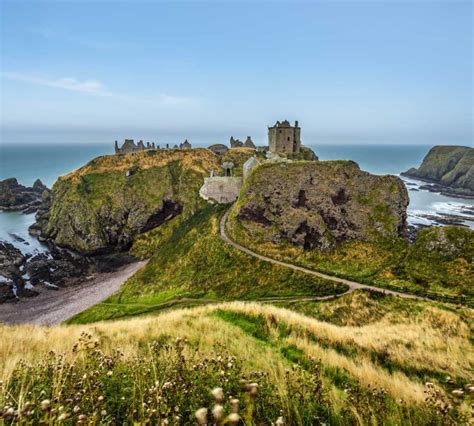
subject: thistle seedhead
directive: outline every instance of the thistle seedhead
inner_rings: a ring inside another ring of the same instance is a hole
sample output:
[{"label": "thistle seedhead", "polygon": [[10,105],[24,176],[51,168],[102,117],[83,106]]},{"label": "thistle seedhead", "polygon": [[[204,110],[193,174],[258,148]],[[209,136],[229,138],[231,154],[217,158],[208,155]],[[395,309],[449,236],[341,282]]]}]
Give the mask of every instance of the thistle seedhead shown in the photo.
[{"label": "thistle seedhead", "polygon": [[222,421],[224,417],[224,409],[222,405],[218,404],[216,405],[215,405],[212,411],[212,413],[214,420],[217,423],[215,424],[220,424]]},{"label": "thistle seedhead", "polygon": [[284,426],[284,421],[282,416],[278,417],[278,418],[275,423],[276,426]]},{"label": "thistle seedhead", "polygon": [[222,388],[219,387],[215,387],[211,392],[215,400],[219,403],[223,402],[224,398],[224,393]]},{"label": "thistle seedhead", "polygon": [[230,400],[231,408],[231,412],[234,413],[238,413],[239,409],[239,400],[237,399],[232,399]]},{"label": "thistle seedhead", "polygon": [[42,410],[45,411],[46,411],[50,410],[50,406],[51,406],[50,400],[46,399],[42,401],[40,405]]},{"label": "thistle seedhead", "polygon": [[195,414],[196,419],[199,425],[206,425],[207,423],[207,415],[208,411],[207,408],[203,408],[205,407],[198,409]]},{"label": "thistle seedhead", "polygon": [[239,422],[240,421],[240,417],[238,413],[234,412],[234,413],[229,414],[228,419],[227,417],[228,422],[232,425],[237,425]]}]

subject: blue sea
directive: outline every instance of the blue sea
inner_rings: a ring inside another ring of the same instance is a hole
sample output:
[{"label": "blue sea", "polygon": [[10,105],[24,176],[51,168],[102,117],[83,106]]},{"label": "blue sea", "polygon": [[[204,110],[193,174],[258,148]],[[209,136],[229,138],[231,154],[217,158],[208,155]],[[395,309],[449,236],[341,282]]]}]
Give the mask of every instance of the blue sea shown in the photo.
[{"label": "blue sea", "polygon": [[[113,154],[113,144],[29,144],[16,145],[5,143],[0,145],[0,180],[15,176],[21,184],[29,186],[38,178],[50,188],[58,177],[78,168],[99,155]],[[419,165],[431,146],[425,145],[349,145],[308,144],[317,154],[321,160],[348,159],[356,161],[362,169],[375,174],[392,174],[397,175],[408,169]],[[409,222],[413,224],[430,224],[434,221],[422,217],[427,214],[435,215],[450,214],[464,215],[465,206],[474,206],[474,201],[449,197],[421,190],[413,192],[423,183],[403,178],[412,185],[408,185],[410,198]],[[34,222],[34,215],[25,215],[14,212],[0,212],[0,240],[10,241],[26,253],[45,250],[44,246],[27,233],[28,226]],[[15,240],[12,233],[26,240],[27,244]],[[474,222],[465,221],[466,224],[474,228]]]}]

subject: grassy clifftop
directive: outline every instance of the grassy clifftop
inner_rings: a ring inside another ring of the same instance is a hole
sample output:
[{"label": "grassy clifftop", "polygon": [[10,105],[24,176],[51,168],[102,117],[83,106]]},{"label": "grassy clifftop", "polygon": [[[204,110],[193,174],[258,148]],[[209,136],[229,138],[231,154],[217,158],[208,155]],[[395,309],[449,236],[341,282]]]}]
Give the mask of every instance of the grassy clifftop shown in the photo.
[{"label": "grassy clifftop", "polygon": [[59,179],[52,189],[50,209],[39,221],[43,237],[52,239],[55,243],[88,254],[128,248],[136,235],[159,225],[171,217],[181,214],[185,219],[204,206],[204,202],[199,196],[198,192],[204,178],[211,169],[218,170],[220,163],[219,158],[209,150],[203,149],[194,150],[164,150],[148,151],[130,154],[98,157],[79,169]]},{"label": "grassy clifftop", "polygon": [[136,235],[158,226],[170,218],[179,215],[184,220],[206,205],[199,195],[199,189],[203,183],[203,179],[213,170],[218,174],[222,173],[221,164],[225,161],[232,161],[236,166],[235,171],[237,175],[241,174],[243,162],[255,154],[255,150],[241,148],[229,150],[225,155],[219,156],[207,149],[178,150],[152,150],[122,155],[112,155],[98,157],[79,169],[59,178],[53,187],[49,202],[49,209],[40,217],[37,225],[43,237],[50,239],[57,244],[87,254],[93,254],[110,251],[129,249]]}]

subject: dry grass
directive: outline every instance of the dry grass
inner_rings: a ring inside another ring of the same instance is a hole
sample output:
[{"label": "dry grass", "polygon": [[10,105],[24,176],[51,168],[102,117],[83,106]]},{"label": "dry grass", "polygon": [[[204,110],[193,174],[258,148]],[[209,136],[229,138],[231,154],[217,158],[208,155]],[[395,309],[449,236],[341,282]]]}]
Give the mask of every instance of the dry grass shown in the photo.
[{"label": "dry grass", "polygon": [[123,172],[133,167],[138,167],[143,170],[158,167],[162,167],[173,161],[179,161],[185,169],[207,174],[212,169],[218,171],[220,167],[219,157],[211,151],[206,149],[181,150],[177,149],[171,149],[169,150],[164,150],[146,151],[121,155],[110,155],[98,157],[82,167],[60,178],[60,180],[74,179],[92,173],[100,174],[100,173]]},{"label": "dry grass", "polygon": [[[468,380],[473,374],[474,352],[469,340],[469,329],[456,314],[429,307],[426,314],[412,318],[399,318],[399,323],[393,323],[393,318],[383,318],[379,321],[360,327],[334,325],[311,318],[286,309],[255,303],[232,302],[186,310],[173,311],[156,317],[137,318],[125,321],[106,322],[86,325],[48,327],[30,326],[1,326],[0,357],[0,378],[6,381],[20,358],[32,361],[51,350],[63,352],[73,346],[82,332],[86,331],[103,338],[104,350],[111,350],[118,347],[128,356],[136,355],[139,347],[149,341],[163,335],[186,337],[204,351],[214,345],[223,345],[231,352],[245,359],[250,368],[259,368],[270,372],[282,388],[282,372],[285,367],[284,361],[273,353],[271,347],[258,345],[237,328],[216,319],[211,315],[220,309],[264,318],[271,324],[285,323],[289,334],[283,339],[283,343],[294,344],[306,354],[320,358],[325,365],[341,368],[363,385],[382,386],[394,397],[418,403],[423,400],[423,385],[420,381],[401,372],[391,374],[371,360],[370,353],[384,354],[387,361],[415,369],[437,371]],[[355,358],[335,350],[338,346],[360,350],[359,355]]]}]

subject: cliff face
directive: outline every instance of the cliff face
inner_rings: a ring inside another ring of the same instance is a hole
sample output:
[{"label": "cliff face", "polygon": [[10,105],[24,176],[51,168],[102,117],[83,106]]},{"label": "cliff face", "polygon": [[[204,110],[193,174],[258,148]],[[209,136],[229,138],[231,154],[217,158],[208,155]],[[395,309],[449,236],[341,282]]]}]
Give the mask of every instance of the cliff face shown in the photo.
[{"label": "cliff face", "polygon": [[402,174],[403,175],[433,182],[444,186],[447,188],[440,188],[441,192],[445,191],[460,195],[474,196],[474,148],[459,146],[435,146],[427,154],[419,168],[413,168]]},{"label": "cliff face", "polygon": [[244,186],[231,215],[231,220],[237,220],[255,238],[276,242],[286,240],[293,244],[309,249],[315,248],[326,249],[334,247],[337,243],[349,240],[360,240],[369,241],[387,237],[404,237],[406,233],[406,210],[408,203],[408,193],[402,181],[394,176],[376,176],[360,170],[356,163],[349,161],[328,161],[326,162],[300,162],[277,164],[267,164],[256,169]]},{"label": "cliff face", "polygon": [[46,204],[38,216],[38,221],[34,228],[44,239],[49,239],[59,246],[67,247],[85,254],[95,254],[128,248],[137,234],[158,226],[166,220],[179,214],[189,216],[204,205],[205,201],[199,197],[199,188],[211,169],[218,170],[220,162],[217,156],[209,150],[198,149],[196,150],[173,150],[147,151],[133,154],[98,157],[83,167],[59,179],[54,185],[50,196],[45,200]]}]

